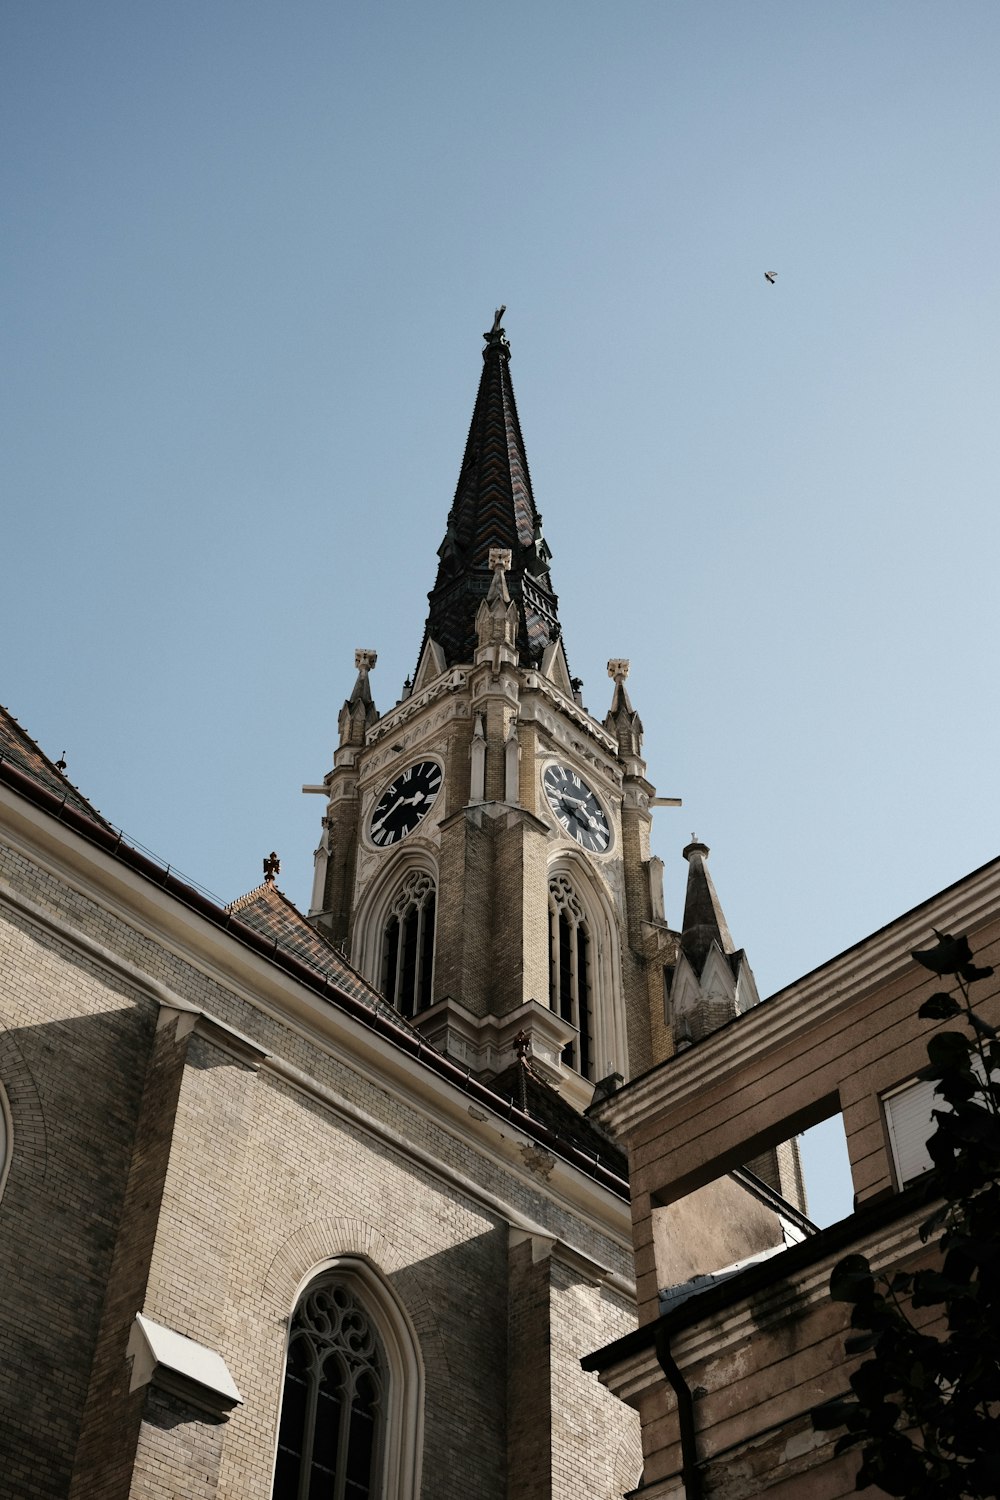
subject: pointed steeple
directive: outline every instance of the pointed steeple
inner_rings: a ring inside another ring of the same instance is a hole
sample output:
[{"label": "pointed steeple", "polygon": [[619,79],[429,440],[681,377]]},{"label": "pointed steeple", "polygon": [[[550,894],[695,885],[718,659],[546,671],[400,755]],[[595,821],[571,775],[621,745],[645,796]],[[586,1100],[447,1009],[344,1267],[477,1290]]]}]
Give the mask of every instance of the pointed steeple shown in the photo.
[{"label": "pointed steeple", "polygon": [[627,659],[610,659],[607,664],[608,675],[612,678],[615,684],[611,707],[604,721],[604,728],[617,739],[620,755],[624,758],[641,756],[643,728],[639,715],[632,707],[625,684],[630,664]]},{"label": "pointed steeple", "polygon": [[538,665],[547,647],[559,637],[557,602],[548,572],[550,553],[542,535],[541,518],[535,506],[509,371],[510,347],[500,321],[506,308],[501,307],[485,337],[484,363],[459,479],[439,554],[440,562],[436,582],[428,597],[430,606],[424,641],[434,641],[447,666],[473,661],[477,644],[476,611],[489,592],[493,576],[489,560],[492,549],[507,549],[512,557],[506,583],[519,615],[517,647],[521,665]]},{"label": "pointed steeple", "polygon": [[724,955],[734,953],[734,944],[706,862],[710,851],[703,843],[693,840],[682,852],[689,865],[681,944],[683,952],[697,973],[701,972],[711,946],[714,942]]},{"label": "pointed steeple", "polygon": [[372,698],[369,681],[369,673],[377,663],[377,655],[375,651],[358,648],[355,652],[355,664],[358,676],[351,694],[342,707],[338,721],[338,727],[341,746],[364,746],[367,731],[379,717]]},{"label": "pointed steeple", "polygon": [[707,865],[709,848],[694,837],[682,852],[689,865],[686,898],[677,964],[667,966],[666,973],[671,1022],[677,1046],[697,1041],[759,1002],[755,981],[744,951],[736,949]]}]

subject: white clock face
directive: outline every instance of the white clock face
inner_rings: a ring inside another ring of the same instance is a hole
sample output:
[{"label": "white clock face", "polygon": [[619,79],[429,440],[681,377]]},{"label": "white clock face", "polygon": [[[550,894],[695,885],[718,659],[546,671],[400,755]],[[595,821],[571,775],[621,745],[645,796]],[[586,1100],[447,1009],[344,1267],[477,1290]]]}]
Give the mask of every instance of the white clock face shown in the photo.
[{"label": "white clock face", "polygon": [[604,812],[596,796],[587,784],[577,773],[562,765],[552,764],[544,771],[543,784],[548,802],[561,828],[581,846],[591,852],[602,853],[608,849],[611,839],[610,827]]},{"label": "white clock face", "polygon": [[423,761],[412,765],[402,772],[382,792],[371,815],[369,826],[369,835],[373,843],[380,848],[388,848],[414,830],[428,813],[439,792],[442,782],[442,769],[435,761]]}]

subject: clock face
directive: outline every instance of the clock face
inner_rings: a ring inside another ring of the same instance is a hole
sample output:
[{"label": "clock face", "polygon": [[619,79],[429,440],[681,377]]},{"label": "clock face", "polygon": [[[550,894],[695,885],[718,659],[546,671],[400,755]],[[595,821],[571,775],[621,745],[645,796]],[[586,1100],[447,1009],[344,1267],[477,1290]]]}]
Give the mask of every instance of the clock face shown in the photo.
[{"label": "clock face", "polygon": [[369,833],[373,843],[378,847],[386,848],[401,840],[419,824],[429,811],[439,792],[442,782],[442,769],[435,761],[422,761],[410,766],[383,790],[371,815]]},{"label": "clock face", "polygon": [[557,764],[548,766],[544,773],[543,782],[548,801],[561,827],[584,848],[592,852],[605,852],[610,845],[611,835],[607,818],[597,798],[582,778],[569,768]]}]

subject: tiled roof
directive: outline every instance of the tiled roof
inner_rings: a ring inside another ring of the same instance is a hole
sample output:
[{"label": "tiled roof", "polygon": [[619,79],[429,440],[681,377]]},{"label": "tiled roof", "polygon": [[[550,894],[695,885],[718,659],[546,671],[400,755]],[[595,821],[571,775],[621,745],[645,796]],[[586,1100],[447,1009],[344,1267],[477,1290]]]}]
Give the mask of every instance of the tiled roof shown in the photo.
[{"label": "tiled roof", "polygon": [[520,607],[519,653],[524,666],[537,661],[548,644],[558,635],[557,602],[548,572],[548,549],[541,537],[541,520],[535,505],[509,370],[510,349],[503,329],[497,326],[487,334],[483,369],[455,496],[449,516],[435,585],[429,596],[430,609],[425,633],[442,647],[448,665],[472,661],[476,645],[475,614],[490,585],[489,551],[494,547],[511,549],[512,564],[506,580],[511,595]]},{"label": "tiled roof", "polygon": [[275,944],[331,979],[342,990],[392,1021],[395,1026],[416,1038],[420,1035],[397,1010],[386,1002],[346,959],[341,951],[307,920],[273,882],[266,882],[228,906],[226,910],[260,934],[273,940]]},{"label": "tiled roof", "polygon": [[580,1114],[550,1085],[535,1074],[527,1063],[518,1060],[491,1080],[489,1087],[501,1097],[512,1099],[515,1105],[535,1118],[560,1138],[598,1160],[625,1182],[628,1177],[627,1155],[590,1119]]},{"label": "tiled roof", "polygon": [[104,828],[110,830],[111,826],[44,753],[8,710],[0,706],[0,760],[10,764],[50,792],[54,793],[68,804],[92,819]]}]

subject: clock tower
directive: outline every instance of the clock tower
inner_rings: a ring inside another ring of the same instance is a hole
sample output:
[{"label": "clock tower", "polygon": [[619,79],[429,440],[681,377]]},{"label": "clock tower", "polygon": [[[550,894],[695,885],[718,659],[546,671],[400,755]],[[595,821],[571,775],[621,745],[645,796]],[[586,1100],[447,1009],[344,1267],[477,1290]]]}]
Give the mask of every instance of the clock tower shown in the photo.
[{"label": "clock tower", "polygon": [[661,862],[650,855],[649,832],[654,794],[642,755],[642,725],[626,691],[627,660],[610,659],[610,709],[601,722],[586,710],[563,643],[542,520],[536,506],[510,376],[511,353],[500,309],[484,341],[483,368],[454,499],[447,521],[416,670],[395,707],[379,715],[369,685],[377,654],[367,648],[355,652],[356,683],[341,712],[333,768],[313,790],[326,798],[310,916],[427,1039],[485,1079],[497,1075],[527,1050],[535,1068],[581,1109],[604,1080],[638,1074],[670,1054],[664,980],[678,960],[678,939],[664,921]]}]

